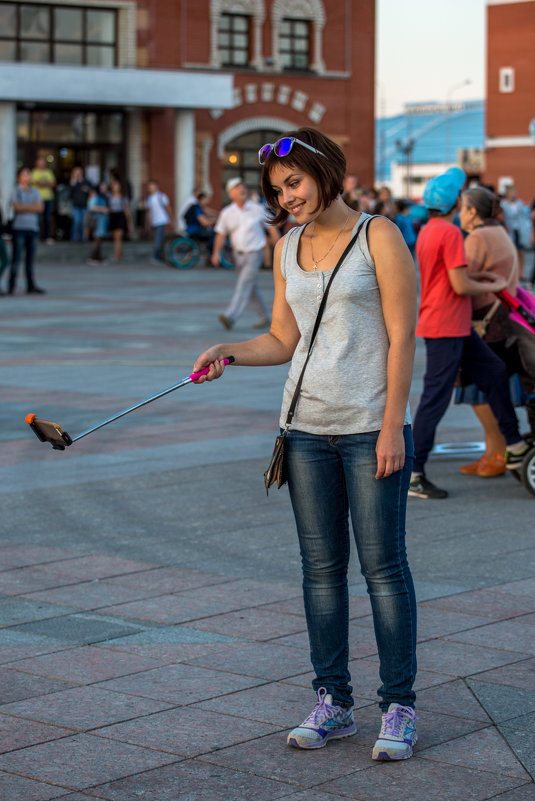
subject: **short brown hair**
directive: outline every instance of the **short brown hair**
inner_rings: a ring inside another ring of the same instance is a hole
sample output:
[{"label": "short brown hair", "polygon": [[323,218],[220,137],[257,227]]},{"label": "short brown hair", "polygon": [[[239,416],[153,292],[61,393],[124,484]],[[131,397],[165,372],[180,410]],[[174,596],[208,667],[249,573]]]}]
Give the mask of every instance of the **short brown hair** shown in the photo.
[{"label": "short brown hair", "polygon": [[270,221],[274,225],[280,225],[288,219],[289,213],[279,205],[277,193],[273,189],[270,180],[270,172],[272,167],[278,164],[303,170],[314,179],[318,187],[319,199],[318,206],[315,211],[328,207],[343,191],[343,181],[346,169],[346,160],[342,149],[332,140],[314,128],[303,127],[283,134],[278,138],[293,137],[314,147],[325,155],[319,155],[295,143],[288,156],[278,157],[272,150],[263,165],[261,180],[262,191],[267,204],[275,213],[275,217]]}]

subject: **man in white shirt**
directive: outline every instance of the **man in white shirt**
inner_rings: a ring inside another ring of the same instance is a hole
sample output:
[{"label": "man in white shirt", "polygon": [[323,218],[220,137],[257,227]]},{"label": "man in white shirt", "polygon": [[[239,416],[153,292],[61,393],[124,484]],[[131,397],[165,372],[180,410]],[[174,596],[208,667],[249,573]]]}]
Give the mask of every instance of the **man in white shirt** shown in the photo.
[{"label": "man in white shirt", "polygon": [[229,236],[233,254],[233,258],[238,278],[233,296],[226,310],[217,317],[226,329],[230,330],[250,301],[260,317],[254,328],[267,328],[270,324],[269,311],[259,290],[257,277],[264,260],[264,249],[266,242],[266,230],[271,242],[275,244],[279,237],[276,229],[268,226],[268,220],[265,210],[261,205],[250,200],[245,186],[241,178],[231,178],[226,185],[226,191],[232,202],[221,211],[215,226],[216,234],[212,257],[212,264],[218,267],[222,247]]},{"label": "man in white shirt", "polygon": [[147,224],[152,228],[154,244],[153,259],[153,263],[162,264],[164,261],[163,246],[166,226],[170,223],[170,204],[168,196],[159,190],[158,181],[152,180],[147,184],[148,195],[145,202],[145,205],[148,212]]}]

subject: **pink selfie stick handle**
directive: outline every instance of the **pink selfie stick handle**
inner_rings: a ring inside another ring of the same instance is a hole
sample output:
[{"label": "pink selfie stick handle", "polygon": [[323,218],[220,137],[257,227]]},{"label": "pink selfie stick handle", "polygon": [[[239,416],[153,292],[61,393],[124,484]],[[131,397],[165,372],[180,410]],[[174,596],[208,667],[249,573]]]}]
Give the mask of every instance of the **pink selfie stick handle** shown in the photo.
[{"label": "pink selfie stick handle", "polygon": [[[189,377],[192,381],[196,381],[201,377],[208,374],[210,368],[208,367],[200,371],[193,373]],[[225,365],[231,364],[235,361],[233,355],[228,357],[222,360]]]}]

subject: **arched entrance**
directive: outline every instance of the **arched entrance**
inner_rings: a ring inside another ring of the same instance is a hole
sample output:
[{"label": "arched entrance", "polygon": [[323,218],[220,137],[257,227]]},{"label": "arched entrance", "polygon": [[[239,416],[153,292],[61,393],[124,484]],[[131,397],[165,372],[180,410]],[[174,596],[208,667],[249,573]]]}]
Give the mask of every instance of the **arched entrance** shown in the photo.
[{"label": "arched entrance", "polygon": [[250,191],[257,191],[260,195],[260,180],[261,168],[258,162],[258,151],[266,142],[274,142],[280,137],[280,130],[270,129],[260,129],[245,133],[226,143],[224,153],[222,175],[223,187],[230,178],[241,177]]}]

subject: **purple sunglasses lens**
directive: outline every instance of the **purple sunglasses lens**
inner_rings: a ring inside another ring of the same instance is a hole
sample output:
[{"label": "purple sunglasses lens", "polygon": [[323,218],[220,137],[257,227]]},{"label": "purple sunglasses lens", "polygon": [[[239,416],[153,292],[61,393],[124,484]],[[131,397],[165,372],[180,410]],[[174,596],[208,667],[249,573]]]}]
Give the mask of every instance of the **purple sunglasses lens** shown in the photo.
[{"label": "purple sunglasses lens", "polygon": [[261,149],[259,154],[260,158],[260,163],[264,163],[267,159],[270,153],[272,148],[270,144],[265,144]]},{"label": "purple sunglasses lens", "polygon": [[292,148],[293,141],[290,137],[286,137],[281,139],[275,144],[274,149],[277,156],[282,157],[288,155]]}]

